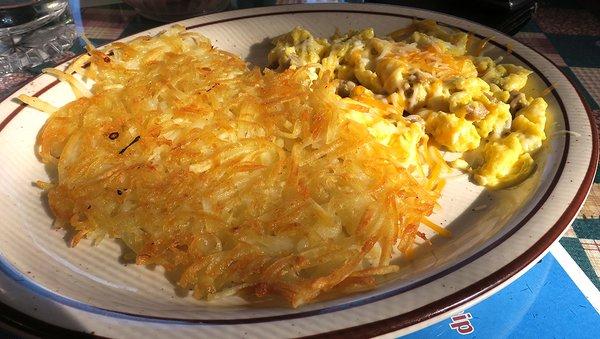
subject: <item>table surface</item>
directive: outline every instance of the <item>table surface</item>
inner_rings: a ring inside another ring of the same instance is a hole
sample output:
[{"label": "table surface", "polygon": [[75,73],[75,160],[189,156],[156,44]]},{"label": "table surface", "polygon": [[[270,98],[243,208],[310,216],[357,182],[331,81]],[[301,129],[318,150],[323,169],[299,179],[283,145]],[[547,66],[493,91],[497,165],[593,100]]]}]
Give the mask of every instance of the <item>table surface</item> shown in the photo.
[{"label": "table surface", "polygon": [[[563,1],[542,1],[533,19],[513,37],[550,58],[573,82],[584,97],[592,111],[596,120],[596,126],[600,125],[600,5],[590,1],[583,0]],[[600,289],[600,173],[598,170],[589,196],[578,216],[560,240],[562,245],[598,289]],[[96,45],[101,45],[162,24],[142,17],[126,5],[118,3],[93,7],[82,8],[81,12],[85,34]],[[20,86],[32,79],[36,74],[32,72],[25,74],[19,74],[5,80],[0,85],[0,100],[4,99]],[[75,47],[64,59],[72,57],[78,51]],[[117,2],[108,0],[103,3]]]}]

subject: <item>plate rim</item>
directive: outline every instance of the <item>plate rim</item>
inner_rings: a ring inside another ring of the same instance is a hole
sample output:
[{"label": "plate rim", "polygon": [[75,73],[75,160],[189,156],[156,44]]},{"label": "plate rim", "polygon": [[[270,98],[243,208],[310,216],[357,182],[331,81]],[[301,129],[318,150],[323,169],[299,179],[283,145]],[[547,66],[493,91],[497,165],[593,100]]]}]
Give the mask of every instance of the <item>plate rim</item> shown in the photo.
[{"label": "plate rim", "polygon": [[[546,251],[556,240],[573,220],[585,200],[593,182],[598,162],[598,131],[590,109],[586,101],[569,76],[562,71],[552,60],[527,45],[521,44],[529,50],[545,59],[568,80],[585,108],[592,136],[592,147],[589,164],[580,187],[576,191],[572,199],[553,226],[548,229],[534,244],[512,261],[493,273],[462,289],[426,305],[398,316],[334,331],[320,333],[319,335],[343,335],[347,334],[362,335],[377,335],[391,332],[406,328],[449,312],[479,298],[483,298],[494,289],[501,286],[516,274],[523,273],[525,268]],[[207,25],[212,25],[227,21],[244,19],[253,17],[283,14],[319,12],[340,12],[411,17],[397,13],[385,13],[376,11],[383,7],[414,10],[444,17],[451,17],[461,21],[477,25],[493,31],[502,36],[511,40],[516,40],[508,35],[482,24],[444,13],[418,8],[403,6],[379,4],[360,5],[360,9],[346,4],[322,4],[317,6],[305,4],[301,5],[269,6],[231,11],[187,19],[192,20],[225,14],[227,18],[190,25],[186,25],[186,20],[156,27],[124,38],[126,39],[170,26],[177,23],[184,24],[188,30]],[[26,106],[20,105],[0,122],[0,131]],[[37,91],[36,96],[46,91],[60,82],[56,80]],[[2,103],[11,99],[14,93],[38,78],[39,76],[29,81],[7,97]],[[242,17],[241,13],[250,13],[255,11],[260,13]],[[506,241],[513,233],[509,233],[505,238],[499,239],[499,243]],[[558,180],[562,175],[562,168],[555,175]],[[526,60],[522,59],[525,63],[541,72]],[[57,327],[57,325],[41,321],[51,327]],[[136,315],[141,319],[150,318],[142,315]],[[414,313],[421,317],[413,317],[407,316]],[[459,27],[443,23],[444,25],[460,29]],[[18,311],[22,315],[31,318],[28,314]],[[555,187],[549,187],[548,193],[552,192]],[[565,145],[565,151],[568,151],[568,141]],[[535,207],[529,214],[535,214]],[[0,306],[9,306],[0,302]],[[274,8],[276,12],[268,12]],[[281,11],[282,7],[289,10]],[[490,250],[497,246],[491,246]],[[331,9],[322,9],[326,7]]]},{"label": "plate rim", "polygon": [[[263,323],[284,320],[290,320],[350,309],[389,298],[407,292],[444,277],[468,265],[472,262],[480,258],[506,241],[524,226],[536,215],[536,211],[548,201],[562,175],[568,156],[570,145],[570,136],[566,134],[566,138],[557,170],[548,186],[537,201],[532,200],[533,208],[522,218],[512,223],[510,228],[491,242],[475,250],[470,254],[456,262],[433,274],[405,286],[359,300],[317,309],[279,315],[243,318],[210,319],[166,317],[128,312],[87,304],[79,300],[66,297],[40,287],[33,281],[28,282],[29,289],[43,297],[47,297],[63,305],[96,314],[107,315],[122,319],[132,319],[146,322],[192,324],[229,325]],[[270,12],[266,10],[255,14],[237,16],[232,15],[222,19],[184,26],[188,29],[195,29],[206,26],[218,25],[225,22],[256,18],[282,15],[316,13],[338,13],[371,14],[395,17],[407,19],[416,16],[410,16],[399,13],[388,13],[356,10],[338,9],[313,9]],[[0,270],[6,274],[17,279],[23,276],[18,270],[2,257],[0,257]],[[512,52],[518,59],[536,72],[549,87],[551,82],[539,68],[517,52]],[[566,107],[562,99],[555,90],[551,92],[559,104],[562,116],[565,120],[565,128],[569,129],[569,121]],[[60,80],[54,80],[32,95],[37,97],[59,84]],[[502,50],[507,50],[508,47],[491,39],[489,43]],[[21,105],[11,113],[14,118],[27,105]],[[443,23],[447,27],[462,31],[460,27]],[[479,39],[486,39],[486,37],[476,33],[471,33]],[[5,125],[0,122],[0,133]],[[137,36],[145,33],[145,31],[132,35]],[[161,26],[152,30],[160,29],[165,26]]]}]

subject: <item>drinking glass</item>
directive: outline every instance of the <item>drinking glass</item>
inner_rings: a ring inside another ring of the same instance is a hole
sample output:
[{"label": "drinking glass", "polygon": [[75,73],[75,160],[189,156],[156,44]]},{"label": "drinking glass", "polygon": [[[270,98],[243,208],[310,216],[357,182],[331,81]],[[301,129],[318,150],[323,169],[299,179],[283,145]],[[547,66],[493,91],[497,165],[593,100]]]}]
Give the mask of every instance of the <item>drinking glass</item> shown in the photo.
[{"label": "drinking glass", "polygon": [[73,23],[67,0],[0,0],[0,77],[29,70],[45,63],[59,60],[64,57],[64,53],[71,47],[77,35]]}]

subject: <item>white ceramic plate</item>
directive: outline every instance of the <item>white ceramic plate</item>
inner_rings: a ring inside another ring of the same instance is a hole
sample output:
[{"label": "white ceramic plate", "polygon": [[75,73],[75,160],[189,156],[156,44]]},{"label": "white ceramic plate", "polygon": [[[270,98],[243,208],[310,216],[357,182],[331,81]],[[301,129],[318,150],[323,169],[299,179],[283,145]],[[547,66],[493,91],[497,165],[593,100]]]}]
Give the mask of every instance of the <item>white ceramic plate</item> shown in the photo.
[{"label": "white ceramic plate", "polygon": [[[381,35],[410,23],[413,18],[430,18],[449,26],[472,32],[480,39],[494,36],[486,53],[490,55],[507,55],[505,46],[510,45],[513,52],[506,61],[526,66],[534,71],[527,91],[534,95],[553,83],[555,90],[546,97],[551,115],[546,146],[536,155],[539,166],[534,176],[516,188],[490,192],[474,185],[464,176],[451,182],[445,190],[435,220],[452,230],[452,239],[433,238],[433,247],[423,247],[415,260],[406,266],[389,282],[370,292],[305,306],[298,309],[253,307],[233,298],[211,304],[177,294],[161,270],[119,263],[120,248],[117,242],[107,241],[95,249],[85,242],[73,249],[66,247],[63,231],[50,230],[52,219],[38,189],[31,185],[34,180],[48,178],[44,168],[32,152],[36,135],[46,118],[44,114],[18,104],[12,98],[22,93],[38,96],[59,106],[73,98],[70,89],[49,76],[38,77],[0,105],[0,252],[0,300],[3,312],[34,330],[50,333],[60,328],[112,337],[214,336],[286,337],[319,334],[376,335],[396,331],[394,335],[407,333],[483,299],[521,274],[541,256],[573,219],[588,193],[595,171],[598,153],[597,134],[579,95],[566,77],[545,57],[499,32],[465,20],[428,11],[386,5],[299,5],[261,8],[208,15],[180,23],[211,38],[217,47],[236,53],[257,64],[265,64],[268,39],[301,25],[322,36],[330,36],[337,27],[343,31],[371,26]],[[165,28],[157,28],[143,34],[154,34]],[[575,133],[555,133],[566,129]]]}]

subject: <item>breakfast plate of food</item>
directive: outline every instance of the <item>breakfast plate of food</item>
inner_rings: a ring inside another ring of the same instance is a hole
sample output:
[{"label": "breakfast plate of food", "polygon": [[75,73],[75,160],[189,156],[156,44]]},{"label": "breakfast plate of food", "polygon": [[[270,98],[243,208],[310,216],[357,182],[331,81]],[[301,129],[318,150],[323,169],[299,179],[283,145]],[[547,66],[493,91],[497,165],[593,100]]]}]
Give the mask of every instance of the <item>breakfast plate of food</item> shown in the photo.
[{"label": "breakfast plate of food", "polygon": [[424,10],[382,5],[296,5],[242,10],[204,16],[151,30],[98,48],[88,43],[87,53],[48,70],[0,104],[0,134],[1,174],[0,303],[37,326],[108,336],[243,336],[258,337],[405,334],[484,299],[525,272],[562,233],[576,215],[592,184],[598,158],[598,140],[593,121],[572,84],[547,58],[503,34],[470,21]]}]

